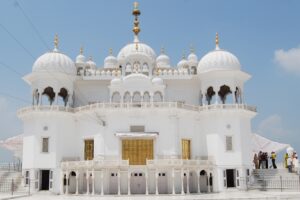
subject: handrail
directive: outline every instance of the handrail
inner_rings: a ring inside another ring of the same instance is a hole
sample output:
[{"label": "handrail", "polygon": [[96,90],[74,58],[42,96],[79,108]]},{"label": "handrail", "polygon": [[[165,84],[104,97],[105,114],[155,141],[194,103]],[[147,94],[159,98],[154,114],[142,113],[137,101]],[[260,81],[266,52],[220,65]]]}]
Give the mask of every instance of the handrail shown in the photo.
[{"label": "handrail", "polygon": [[217,104],[197,106],[198,105],[191,105],[185,104],[181,102],[142,102],[122,103],[118,103],[108,102],[106,103],[95,103],[88,105],[78,107],[74,108],[56,105],[51,105],[31,106],[23,108],[18,111],[18,116],[28,112],[35,111],[59,111],[75,113],[80,112],[93,110],[98,109],[121,109],[119,108],[128,109],[132,108],[137,109],[145,109],[168,108],[174,108],[191,111],[200,112],[214,110],[246,110],[256,112],[256,106],[249,106],[245,104]]}]

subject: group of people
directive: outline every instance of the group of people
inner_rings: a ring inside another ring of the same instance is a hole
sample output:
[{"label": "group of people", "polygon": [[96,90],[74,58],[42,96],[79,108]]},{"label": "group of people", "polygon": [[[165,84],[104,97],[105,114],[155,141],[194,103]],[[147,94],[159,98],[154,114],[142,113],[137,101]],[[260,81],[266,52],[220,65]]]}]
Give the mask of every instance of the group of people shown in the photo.
[{"label": "group of people", "polygon": [[291,153],[286,153],[284,158],[285,160],[285,164],[284,162],[285,168],[287,168],[289,172],[294,172],[299,173],[299,162],[297,153],[295,151]]},{"label": "group of people", "polygon": [[[267,152],[263,152],[261,151],[257,154],[255,153],[253,160],[254,166],[255,164],[255,169],[266,169],[270,168],[277,169],[276,162],[276,158],[277,156],[275,152],[273,151],[272,150],[270,157]],[[289,151],[285,154],[284,159],[284,167],[288,169],[289,172],[294,172],[299,173],[299,162],[297,153],[294,151]],[[269,167],[269,161],[268,163],[269,158],[270,159],[272,163]]]},{"label": "group of people", "polygon": [[273,151],[269,157],[267,152],[263,152],[261,151],[257,154],[255,153],[254,157],[253,162],[255,166],[255,169],[267,169],[269,168],[269,163],[268,165],[269,161],[268,163],[269,158],[271,159],[272,163],[272,165],[270,167],[271,168],[277,169],[276,162],[276,158],[277,156],[275,152]]}]

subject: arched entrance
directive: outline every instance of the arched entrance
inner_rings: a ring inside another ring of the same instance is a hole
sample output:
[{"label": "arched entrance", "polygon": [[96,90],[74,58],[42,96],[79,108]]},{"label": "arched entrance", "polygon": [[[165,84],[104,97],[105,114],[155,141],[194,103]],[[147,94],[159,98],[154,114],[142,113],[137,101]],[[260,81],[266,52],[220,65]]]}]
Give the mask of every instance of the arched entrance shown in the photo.
[{"label": "arched entrance", "polygon": [[131,173],[130,186],[131,190],[131,194],[145,194],[146,192],[146,180],[145,173],[138,171],[137,172],[133,172]]},{"label": "arched entrance", "polygon": [[200,182],[200,192],[203,192],[201,193],[206,192],[204,193],[208,192],[208,179],[207,172],[205,170],[201,170],[203,171],[200,171],[199,184]]}]

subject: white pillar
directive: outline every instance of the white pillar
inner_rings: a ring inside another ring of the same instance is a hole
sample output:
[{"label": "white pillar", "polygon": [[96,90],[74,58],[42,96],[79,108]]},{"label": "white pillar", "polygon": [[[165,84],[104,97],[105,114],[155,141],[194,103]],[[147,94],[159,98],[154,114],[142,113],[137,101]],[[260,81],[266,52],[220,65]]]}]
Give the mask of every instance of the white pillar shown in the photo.
[{"label": "white pillar", "polygon": [[189,187],[190,183],[189,185],[189,181],[190,171],[188,170],[186,174],[187,178],[187,194],[190,194]]},{"label": "white pillar", "polygon": [[212,192],[211,191],[210,184],[210,175],[209,177],[210,173],[207,174],[207,178],[208,182],[207,180],[208,184],[208,193]]},{"label": "white pillar", "polygon": [[66,177],[66,194],[69,194],[68,185],[69,187],[69,172],[67,172]]},{"label": "white pillar", "polygon": [[198,171],[196,172],[197,182],[197,193],[201,193],[200,184],[200,171]]},{"label": "white pillar", "polygon": [[148,195],[149,194],[148,189],[148,171],[146,170],[145,174],[146,182],[146,186],[145,184],[146,188],[146,195]]},{"label": "white pillar", "polygon": [[93,168],[92,175],[92,195],[96,194],[95,193],[95,172]]},{"label": "white pillar", "polygon": [[104,195],[104,178],[103,169],[101,172],[101,195]]},{"label": "white pillar", "polygon": [[181,194],[184,194],[184,173],[182,168],[181,170],[181,183],[182,181],[181,186]]},{"label": "white pillar", "polygon": [[53,104],[58,105],[58,92],[55,92],[55,98],[53,103],[52,106]]},{"label": "white pillar", "polygon": [[202,106],[204,106],[206,101],[206,94],[204,92],[202,95]]},{"label": "white pillar", "polygon": [[62,180],[60,187],[60,194],[64,194],[64,179],[65,173],[63,172],[61,172],[61,182]]},{"label": "white pillar", "polygon": [[78,195],[79,191],[78,192],[79,186],[79,173],[80,172],[76,171],[76,190],[75,194]]},{"label": "white pillar", "polygon": [[131,195],[130,183],[131,175],[130,171],[128,171],[128,180],[127,178],[128,184],[127,182],[128,195]]},{"label": "white pillar", "polygon": [[87,186],[87,190],[86,194],[89,195],[89,172],[87,169],[86,174],[86,178]]},{"label": "white pillar", "polygon": [[120,171],[119,169],[117,173],[118,183],[118,195],[122,194],[120,192]]},{"label": "white pillar", "polygon": [[173,167],[172,172],[172,193],[174,196],[175,192],[175,172]]},{"label": "white pillar", "polygon": [[156,184],[155,193],[157,196],[159,194],[158,191],[158,173],[159,172],[155,171],[155,177],[156,181],[155,179],[156,183],[155,186]]}]

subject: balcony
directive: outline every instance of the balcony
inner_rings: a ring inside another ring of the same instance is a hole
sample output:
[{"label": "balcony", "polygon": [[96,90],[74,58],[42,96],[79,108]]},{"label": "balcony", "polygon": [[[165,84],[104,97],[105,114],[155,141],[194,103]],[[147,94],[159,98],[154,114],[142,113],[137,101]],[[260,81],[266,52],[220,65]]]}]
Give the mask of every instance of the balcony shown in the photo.
[{"label": "balcony", "polygon": [[101,110],[106,111],[104,110],[123,109],[176,109],[188,111],[201,112],[217,110],[244,110],[253,112],[257,112],[255,106],[249,106],[245,104],[217,104],[198,106],[194,105],[190,105],[179,102],[143,102],[139,103],[95,103],[88,105],[74,108],[62,106],[54,105],[31,106],[20,109],[17,113],[19,117],[32,112],[46,112],[44,111],[60,112],[79,113],[93,111],[97,110]]}]

